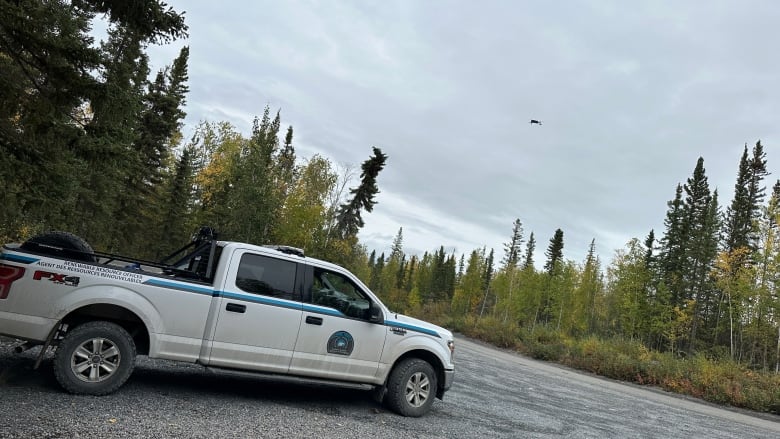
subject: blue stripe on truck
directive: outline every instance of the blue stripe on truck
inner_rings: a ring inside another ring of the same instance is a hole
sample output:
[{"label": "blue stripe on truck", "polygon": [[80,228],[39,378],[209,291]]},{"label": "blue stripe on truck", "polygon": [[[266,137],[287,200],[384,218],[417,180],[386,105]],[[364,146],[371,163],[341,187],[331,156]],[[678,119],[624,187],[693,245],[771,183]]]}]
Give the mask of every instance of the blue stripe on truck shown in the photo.
[{"label": "blue stripe on truck", "polygon": [[277,299],[266,296],[254,295],[248,295],[232,292],[220,291],[218,294],[223,297],[230,299],[245,301],[280,307],[284,308],[300,310],[302,308],[302,304],[298,302],[282,300]]},{"label": "blue stripe on truck", "polygon": [[28,264],[36,262],[40,260],[39,258],[35,258],[17,255],[2,253],[4,254],[0,254],[0,259],[21,263]]},{"label": "blue stripe on truck", "polygon": [[385,320],[384,325],[392,327],[397,327],[413,331],[418,332],[437,337],[438,338],[442,337],[435,331],[425,328],[417,326],[407,324],[395,321]]},{"label": "blue stripe on truck", "polygon": [[173,282],[166,281],[158,279],[149,279],[142,284],[160,287],[169,288],[181,291],[197,293],[211,296],[215,293],[213,289],[199,287],[192,285],[184,284]]}]

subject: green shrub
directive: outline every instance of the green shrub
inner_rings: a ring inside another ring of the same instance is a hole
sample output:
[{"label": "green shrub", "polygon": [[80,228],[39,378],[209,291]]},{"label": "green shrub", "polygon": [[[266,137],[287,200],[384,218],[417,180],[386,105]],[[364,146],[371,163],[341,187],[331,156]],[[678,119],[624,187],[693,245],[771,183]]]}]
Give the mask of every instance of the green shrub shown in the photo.
[{"label": "green shrub", "polygon": [[570,348],[571,341],[566,339],[562,332],[546,326],[538,326],[531,330],[523,329],[518,331],[525,353],[535,358],[547,361],[560,361],[568,357]]},{"label": "green shrub", "polygon": [[473,323],[473,327],[471,331],[474,337],[488,342],[499,347],[506,348],[514,348],[518,339],[518,331],[519,329],[515,323],[503,321],[494,317],[484,317],[486,318],[476,319]]}]

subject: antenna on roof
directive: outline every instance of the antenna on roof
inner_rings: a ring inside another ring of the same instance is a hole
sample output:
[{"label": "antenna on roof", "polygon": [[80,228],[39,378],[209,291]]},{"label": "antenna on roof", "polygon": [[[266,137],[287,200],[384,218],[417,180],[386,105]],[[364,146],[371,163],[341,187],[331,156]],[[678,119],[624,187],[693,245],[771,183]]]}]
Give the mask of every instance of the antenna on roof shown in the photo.
[{"label": "antenna on roof", "polygon": [[270,248],[279,251],[283,253],[294,255],[302,257],[305,257],[303,249],[295,247],[283,245],[275,245],[269,244],[271,245],[263,245],[263,247]]}]

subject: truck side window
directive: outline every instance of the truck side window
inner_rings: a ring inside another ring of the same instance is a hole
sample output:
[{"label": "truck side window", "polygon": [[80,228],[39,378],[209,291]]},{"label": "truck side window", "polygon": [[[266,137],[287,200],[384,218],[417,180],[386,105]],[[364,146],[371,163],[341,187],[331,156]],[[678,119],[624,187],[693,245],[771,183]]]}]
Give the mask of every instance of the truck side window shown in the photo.
[{"label": "truck side window", "polygon": [[241,257],[235,284],[242,291],[290,300],[296,300],[294,289],[297,263],[248,253]]},{"label": "truck side window", "polygon": [[314,276],[311,293],[312,301],[315,304],[334,308],[346,315],[354,318],[367,319],[369,315],[369,300],[351,280],[343,275],[320,268],[314,266]]}]

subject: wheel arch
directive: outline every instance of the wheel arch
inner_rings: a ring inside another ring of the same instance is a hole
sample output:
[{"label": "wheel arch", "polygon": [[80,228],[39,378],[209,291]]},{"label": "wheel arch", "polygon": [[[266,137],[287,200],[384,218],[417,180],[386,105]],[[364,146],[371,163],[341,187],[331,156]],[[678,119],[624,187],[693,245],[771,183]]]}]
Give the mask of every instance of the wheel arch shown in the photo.
[{"label": "wheel arch", "polygon": [[433,351],[418,348],[407,351],[397,358],[390,369],[391,371],[402,361],[407,358],[417,358],[425,361],[432,366],[436,374],[437,382],[436,397],[441,400],[445,391],[444,387],[445,379],[445,368],[440,358]]},{"label": "wheel arch", "polygon": [[77,308],[71,311],[61,319],[59,323],[67,325],[68,329],[72,329],[87,322],[98,321],[106,321],[114,323],[125,329],[131,336],[136,346],[137,353],[141,355],[148,355],[151,343],[149,331],[146,324],[139,315],[127,308],[116,304],[106,303],[92,303]]}]

